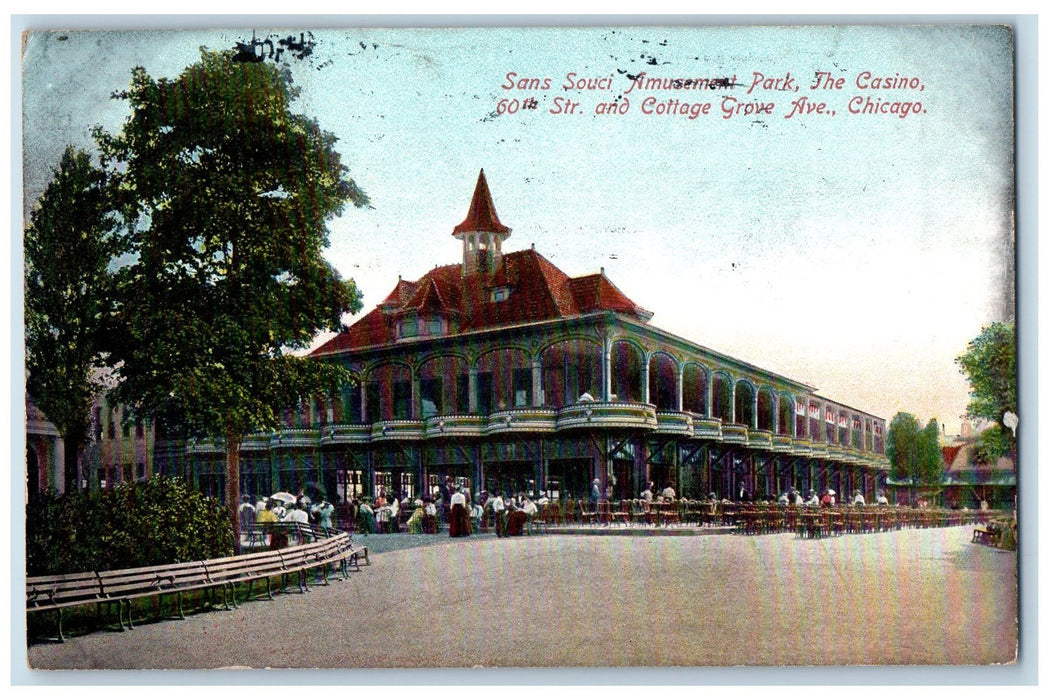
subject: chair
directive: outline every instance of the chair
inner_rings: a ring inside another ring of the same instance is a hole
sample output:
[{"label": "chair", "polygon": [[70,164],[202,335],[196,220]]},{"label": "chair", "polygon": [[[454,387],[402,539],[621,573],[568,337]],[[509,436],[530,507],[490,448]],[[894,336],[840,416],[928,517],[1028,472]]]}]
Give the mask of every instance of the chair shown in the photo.
[{"label": "chair", "polygon": [[597,514],[596,511],[591,511],[587,509],[584,501],[581,498],[578,502],[578,516],[580,524],[593,524]]},{"label": "chair", "polygon": [[597,502],[597,519],[599,524],[606,526],[611,524],[612,518],[611,503],[605,499]]}]

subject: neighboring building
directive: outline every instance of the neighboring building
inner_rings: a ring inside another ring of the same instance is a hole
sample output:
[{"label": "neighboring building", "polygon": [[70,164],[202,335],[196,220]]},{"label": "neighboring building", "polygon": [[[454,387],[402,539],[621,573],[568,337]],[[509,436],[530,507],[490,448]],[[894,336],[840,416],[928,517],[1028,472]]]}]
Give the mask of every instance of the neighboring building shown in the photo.
[{"label": "neighboring building", "polygon": [[[832,488],[842,495],[861,488],[870,500],[886,481],[885,420],[818,394],[815,388],[699,345],[650,325],[652,313],[636,305],[603,274],[569,277],[534,249],[504,252],[511,229],[500,223],[482,170],[465,220],[451,232],[463,245],[462,261],[433,269],[414,282],[401,279],[377,307],[314,352],[312,356],[345,365],[360,380],[340,393],[288,411],[280,433],[247,436],[241,448],[242,491],[256,495],[316,482],[340,497],[371,496],[384,489],[413,497],[434,489],[449,475],[478,494],[481,490],[527,491],[561,497],[585,497],[594,478],[611,498],[635,498],[648,482],[673,483],[679,495],[695,498],[714,492],[720,497],[772,495],[787,488]],[[158,459],[161,470],[190,475],[206,493],[223,494],[223,456],[216,442],[176,444]]]},{"label": "neighboring building", "polygon": [[[154,473],[154,431],[150,421],[134,420],[124,424],[124,407],[110,404],[105,397],[98,397],[91,406],[91,421],[87,443],[82,454],[79,469],[79,490],[109,488],[118,483],[146,479]],[[63,468],[66,446],[54,425],[49,422],[43,412],[27,396],[26,400],[27,480],[27,497],[50,489],[60,492],[74,489],[75,485],[68,484]]]},{"label": "neighboring building", "polygon": [[32,401],[27,395],[25,403],[26,417],[26,497],[30,498],[49,489],[64,492],[66,488],[64,469],[65,442],[55,427]]},{"label": "neighboring building", "polygon": [[1015,506],[1016,488],[1016,472],[1013,458],[1004,455],[993,465],[973,463],[972,450],[977,435],[989,425],[979,426],[974,430],[971,424],[964,421],[960,437],[942,447],[945,464],[942,505],[947,507],[977,509],[984,500],[993,509],[1010,509]]}]

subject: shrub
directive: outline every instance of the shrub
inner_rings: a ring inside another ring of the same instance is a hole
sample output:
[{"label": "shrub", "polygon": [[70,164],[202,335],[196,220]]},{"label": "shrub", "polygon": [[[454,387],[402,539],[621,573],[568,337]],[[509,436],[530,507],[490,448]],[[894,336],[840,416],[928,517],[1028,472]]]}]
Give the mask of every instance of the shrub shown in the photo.
[{"label": "shrub", "polygon": [[228,556],[233,553],[232,526],[225,510],[217,500],[191,490],[182,480],[159,476],[145,482],[121,484],[111,490],[64,494],[46,493],[27,504],[26,550],[27,576],[148,566]]}]

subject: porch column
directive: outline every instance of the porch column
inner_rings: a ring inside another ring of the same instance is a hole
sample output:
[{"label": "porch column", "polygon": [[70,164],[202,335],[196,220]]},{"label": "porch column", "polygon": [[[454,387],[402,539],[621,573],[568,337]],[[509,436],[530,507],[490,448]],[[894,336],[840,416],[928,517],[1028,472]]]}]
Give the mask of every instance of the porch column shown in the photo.
[{"label": "porch column", "polygon": [[713,389],[713,381],[712,373],[708,370],[706,371],[705,398],[705,417],[709,418],[713,415],[712,411]]},{"label": "porch column", "polygon": [[756,387],[754,393],[752,404],[752,422],[751,428],[757,430],[759,425],[758,414],[758,401],[759,391]]},{"label": "porch column", "polygon": [[641,370],[641,398],[643,403],[651,403],[650,399],[649,362],[649,358],[643,357],[643,364]]},{"label": "porch column", "polygon": [[602,340],[603,366],[603,377],[602,400],[607,402],[611,400],[612,390],[611,353],[611,342],[607,337]]},{"label": "porch column", "polygon": [[677,368],[676,376],[677,388],[677,411],[683,411],[683,366],[679,364]]},{"label": "porch column", "polygon": [[536,407],[544,405],[545,400],[545,391],[541,385],[542,375],[542,366],[540,357],[536,357],[532,362],[532,405]]},{"label": "porch column", "polygon": [[472,414],[476,414],[478,409],[477,392],[477,385],[478,371],[476,367],[468,367],[468,412]]}]

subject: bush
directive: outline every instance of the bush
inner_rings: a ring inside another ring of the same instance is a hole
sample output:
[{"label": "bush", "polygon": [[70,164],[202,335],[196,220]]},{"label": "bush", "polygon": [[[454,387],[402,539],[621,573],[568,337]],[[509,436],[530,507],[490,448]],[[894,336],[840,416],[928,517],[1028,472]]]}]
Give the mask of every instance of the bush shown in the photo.
[{"label": "bush", "polygon": [[159,476],[142,483],[121,484],[110,490],[59,495],[52,491],[41,495],[27,505],[26,534],[27,575],[32,576],[148,566],[228,556],[233,553],[233,533],[227,512],[217,500],[191,490],[182,480]]}]

